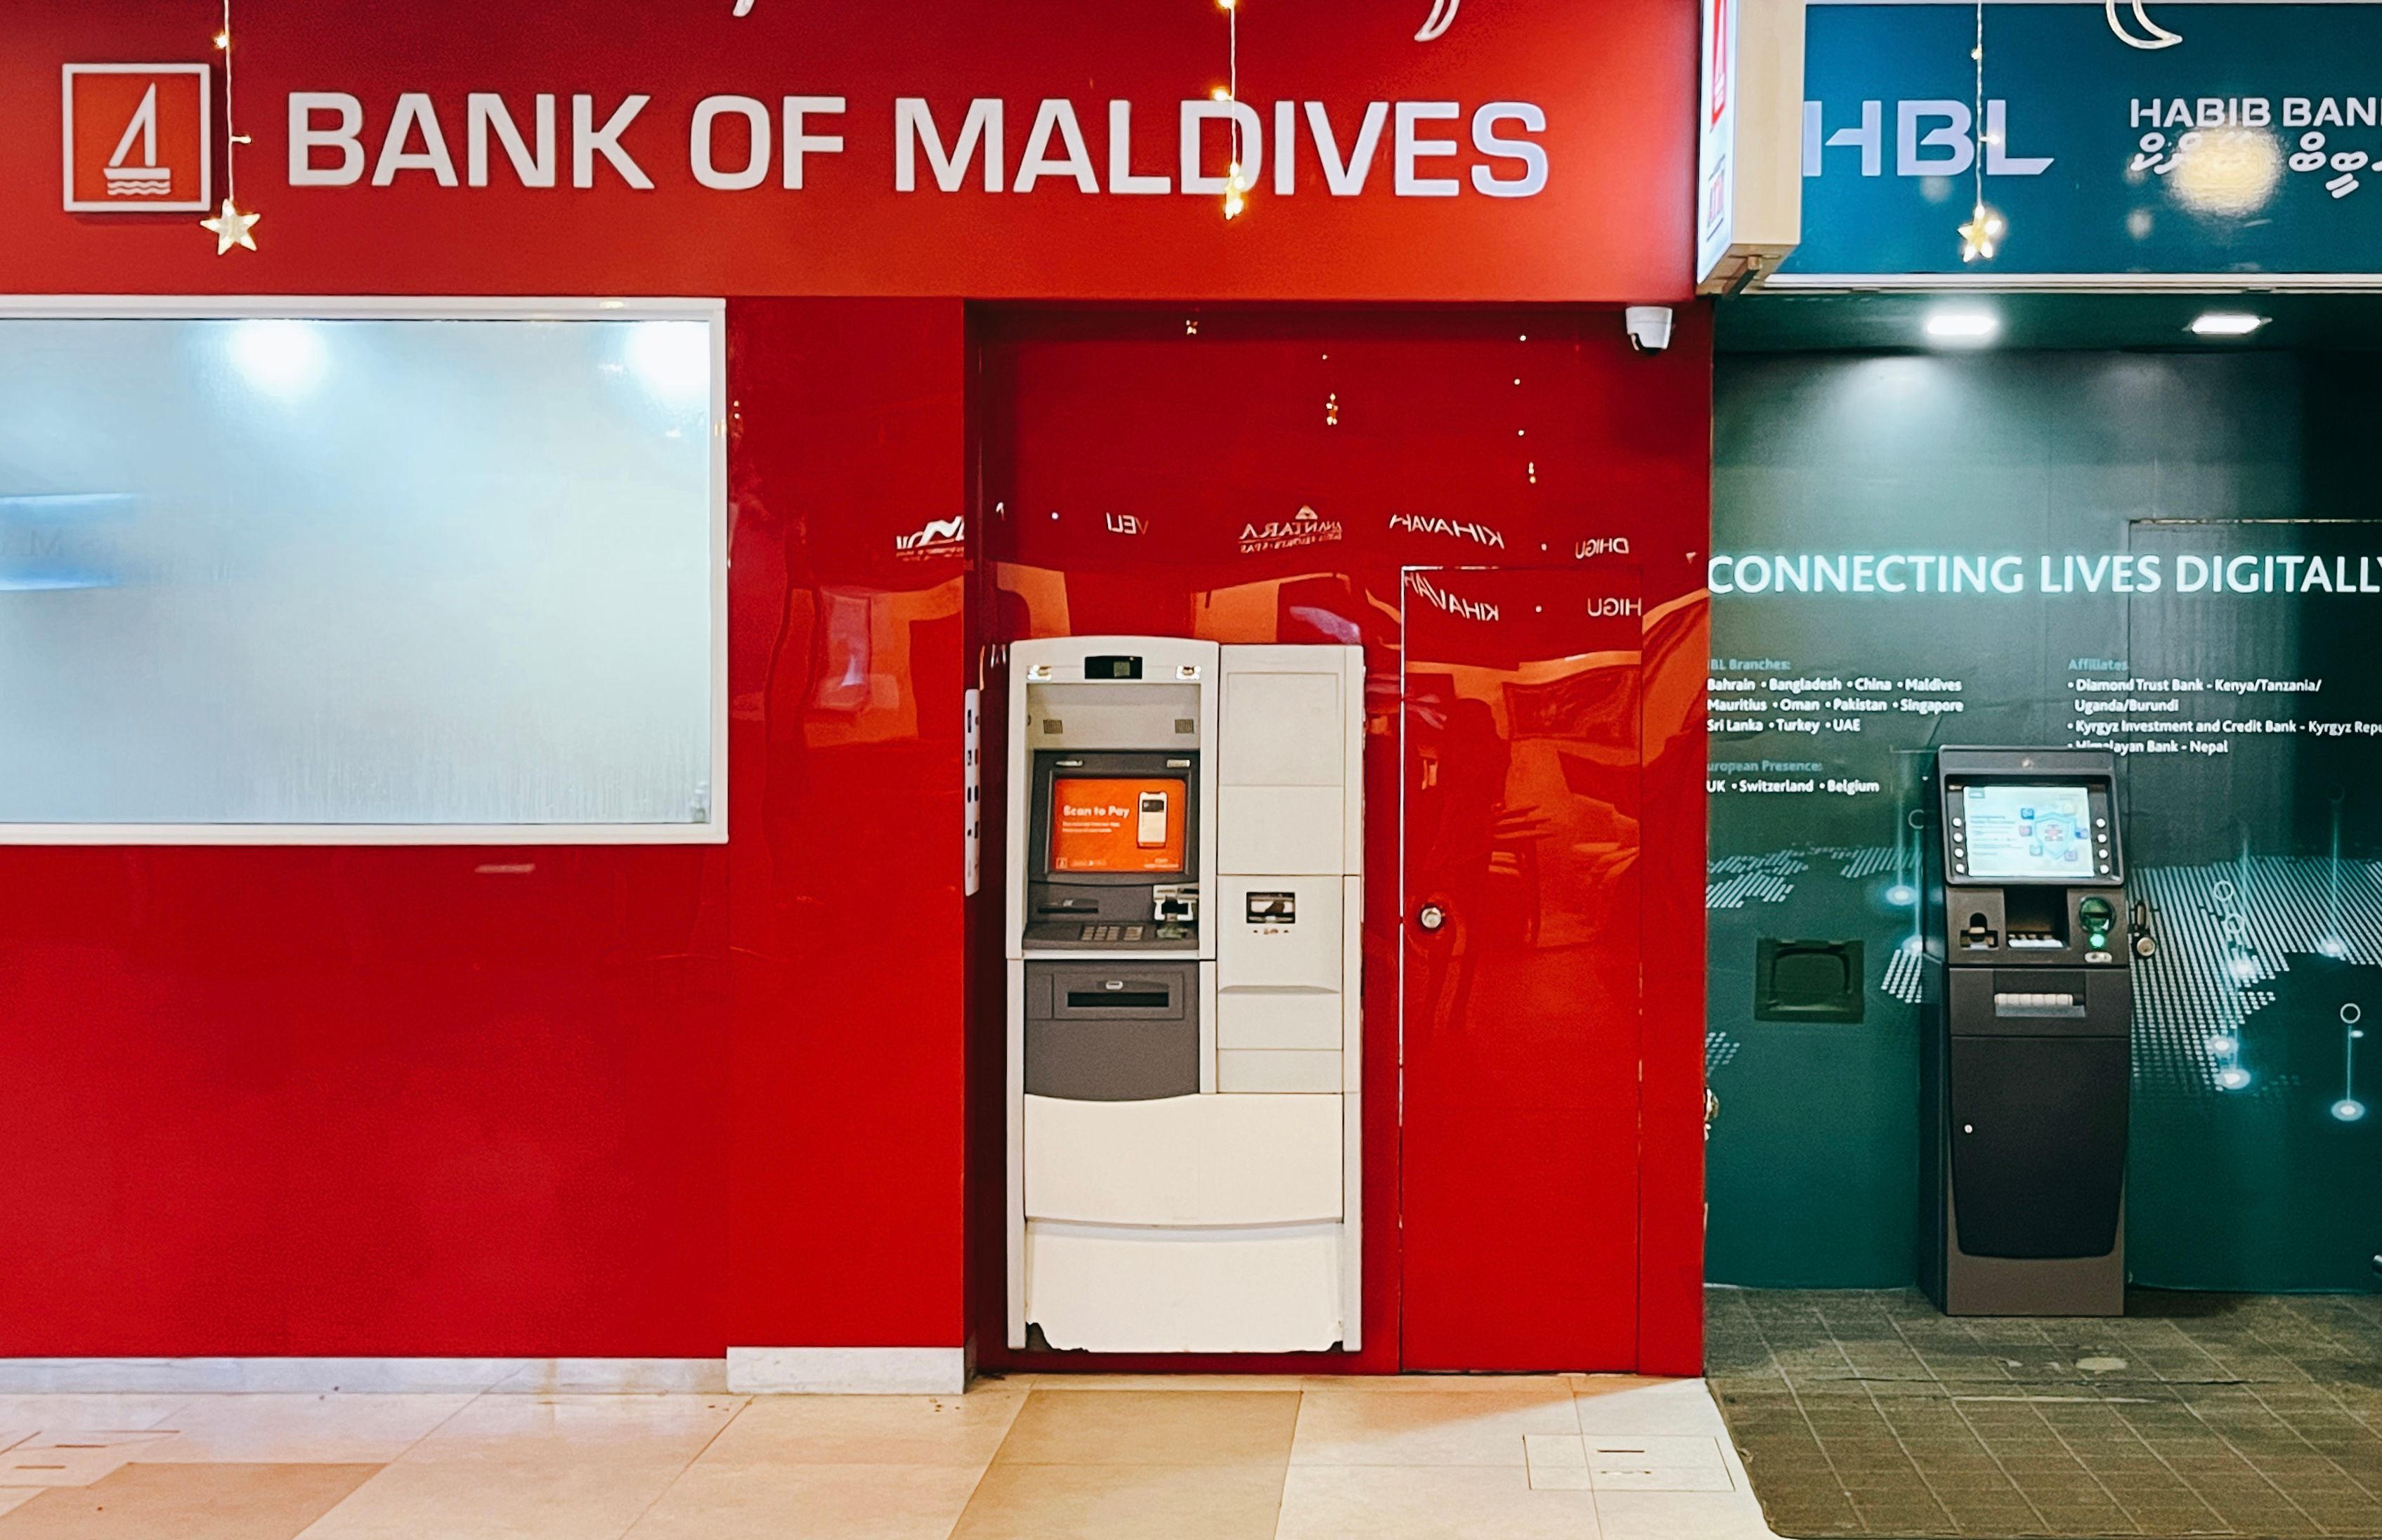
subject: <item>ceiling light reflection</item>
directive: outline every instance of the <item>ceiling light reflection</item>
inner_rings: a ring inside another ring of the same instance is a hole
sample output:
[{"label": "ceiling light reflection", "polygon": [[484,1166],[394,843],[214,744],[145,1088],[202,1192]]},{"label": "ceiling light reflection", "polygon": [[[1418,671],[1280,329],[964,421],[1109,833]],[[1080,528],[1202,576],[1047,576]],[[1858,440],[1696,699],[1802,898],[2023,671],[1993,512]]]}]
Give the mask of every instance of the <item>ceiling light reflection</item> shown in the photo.
[{"label": "ceiling light reflection", "polygon": [[327,369],[328,351],[317,323],[289,319],[250,319],[233,322],[228,343],[229,361],[247,384],[269,395],[289,398],[312,391]]}]

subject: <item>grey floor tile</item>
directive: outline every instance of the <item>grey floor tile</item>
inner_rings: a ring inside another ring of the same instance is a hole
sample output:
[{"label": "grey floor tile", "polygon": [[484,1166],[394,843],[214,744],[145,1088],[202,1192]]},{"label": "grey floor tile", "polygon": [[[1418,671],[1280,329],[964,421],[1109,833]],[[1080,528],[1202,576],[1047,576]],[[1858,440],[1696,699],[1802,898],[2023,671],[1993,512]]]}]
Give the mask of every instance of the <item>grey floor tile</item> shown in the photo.
[{"label": "grey floor tile", "polygon": [[1944,1536],[2241,1536],[2243,1540],[2294,1540],[2302,1535],[2382,1536],[2382,1304],[2364,1297],[2134,1296],[2129,1316],[2112,1321],[1946,1320],[1914,1292],[1714,1290],[1710,1325],[1715,1390],[1773,1526],[1788,1535]]}]

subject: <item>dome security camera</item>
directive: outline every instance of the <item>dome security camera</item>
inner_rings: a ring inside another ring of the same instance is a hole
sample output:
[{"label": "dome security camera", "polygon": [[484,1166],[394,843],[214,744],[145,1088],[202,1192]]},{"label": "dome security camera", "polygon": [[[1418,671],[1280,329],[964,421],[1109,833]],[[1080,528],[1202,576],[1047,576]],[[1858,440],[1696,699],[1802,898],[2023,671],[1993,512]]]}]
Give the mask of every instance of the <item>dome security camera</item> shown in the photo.
[{"label": "dome security camera", "polygon": [[1635,352],[1661,352],[1668,347],[1672,336],[1674,317],[1671,308],[1658,306],[1629,306],[1625,311],[1624,321],[1630,346]]}]

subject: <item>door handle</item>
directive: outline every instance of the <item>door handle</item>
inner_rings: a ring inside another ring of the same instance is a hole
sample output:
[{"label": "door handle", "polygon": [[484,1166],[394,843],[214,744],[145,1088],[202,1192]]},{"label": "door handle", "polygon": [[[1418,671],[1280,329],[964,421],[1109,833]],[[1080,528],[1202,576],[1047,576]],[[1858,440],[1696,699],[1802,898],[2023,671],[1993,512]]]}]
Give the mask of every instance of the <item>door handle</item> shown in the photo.
[{"label": "door handle", "polygon": [[1417,923],[1421,930],[1427,933],[1436,933],[1443,927],[1447,917],[1443,909],[1436,903],[1430,903],[1423,906],[1417,915]]}]

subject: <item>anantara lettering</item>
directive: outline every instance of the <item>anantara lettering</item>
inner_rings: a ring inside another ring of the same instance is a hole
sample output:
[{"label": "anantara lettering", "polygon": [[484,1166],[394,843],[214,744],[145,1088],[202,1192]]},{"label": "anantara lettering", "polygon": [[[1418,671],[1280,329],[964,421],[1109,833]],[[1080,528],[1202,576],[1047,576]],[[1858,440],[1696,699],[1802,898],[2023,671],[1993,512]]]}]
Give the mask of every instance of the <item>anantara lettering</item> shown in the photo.
[{"label": "anantara lettering", "polygon": [[[1533,102],[1370,101],[1351,108],[1318,100],[1281,100],[1265,105],[1201,97],[1147,108],[1123,98],[1082,104],[1064,97],[1019,104],[990,96],[939,109],[926,97],[900,96],[890,102],[891,164],[876,171],[900,194],[1029,194],[1052,189],[1087,195],[1222,195],[1235,155],[1246,183],[1283,198],[1308,191],[1341,199],[1379,192],[1400,198],[1533,198],[1549,185],[1545,112]],[[559,94],[473,92],[442,101],[424,92],[398,92],[385,121],[370,123],[362,95],[340,92],[292,92],[287,99],[289,181],[292,187],[390,186],[420,179],[446,188],[491,186],[492,172],[526,189],[560,187],[567,144],[570,188],[596,187],[599,170],[641,191],[656,187],[652,169],[673,138],[684,145],[688,175],[712,191],[804,190],[829,158],[845,155],[853,104],[846,95],[705,95],[676,135],[652,118],[650,93],[569,96],[567,130]]]},{"label": "anantara lettering", "polygon": [[1262,523],[1246,521],[1239,536],[1239,547],[1243,554],[1286,549],[1340,541],[1344,533],[1340,520],[1324,519],[1310,506],[1302,505],[1290,519],[1271,519]]}]

